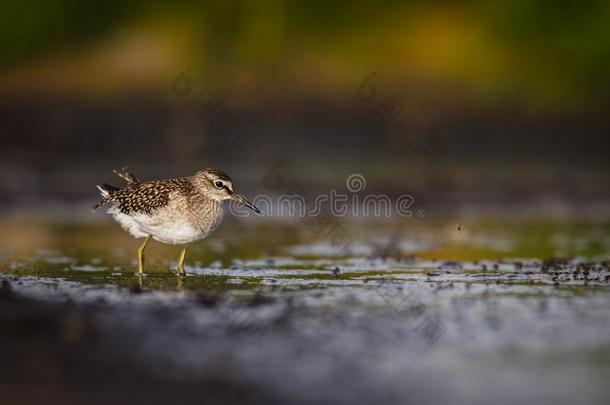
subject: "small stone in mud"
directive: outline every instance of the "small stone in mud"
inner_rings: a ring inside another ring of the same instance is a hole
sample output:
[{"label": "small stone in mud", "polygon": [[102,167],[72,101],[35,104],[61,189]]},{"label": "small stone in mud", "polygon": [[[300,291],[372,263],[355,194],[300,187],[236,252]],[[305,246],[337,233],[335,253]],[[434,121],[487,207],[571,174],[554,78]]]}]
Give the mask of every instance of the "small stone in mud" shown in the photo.
[{"label": "small stone in mud", "polygon": [[456,270],[462,269],[462,265],[458,262],[452,261],[448,261],[443,263],[437,268],[441,269],[445,269]]},{"label": "small stone in mud", "polygon": [[86,327],[83,316],[80,312],[74,310],[67,313],[64,319],[63,324],[63,332],[62,334],[65,341],[69,343],[77,343],[83,340],[89,332]]},{"label": "small stone in mud", "polygon": [[252,298],[249,303],[250,306],[257,306],[271,303],[275,302],[275,299],[271,297],[263,295],[262,293],[258,292],[252,297]]},{"label": "small stone in mud", "polygon": [[214,307],[218,304],[219,298],[217,294],[213,294],[204,292],[197,294],[197,303],[205,307]]},{"label": "small stone in mud", "polygon": [[5,298],[11,297],[13,293],[13,290],[11,284],[8,280],[4,279],[0,282],[0,297]]},{"label": "small stone in mud", "polygon": [[139,294],[143,292],[143,290],[139,284],[132,284],[129,289],[129,292],[133,294]]}]

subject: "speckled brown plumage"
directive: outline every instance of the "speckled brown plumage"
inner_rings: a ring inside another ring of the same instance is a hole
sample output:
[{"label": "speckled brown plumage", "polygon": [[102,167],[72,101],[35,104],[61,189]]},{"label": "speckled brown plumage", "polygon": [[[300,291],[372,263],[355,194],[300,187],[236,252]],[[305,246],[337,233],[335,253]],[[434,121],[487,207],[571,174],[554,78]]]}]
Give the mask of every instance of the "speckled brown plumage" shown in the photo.
[{"label": "speckled brown plumage", "polygon": [[222,171],[217,169],[206,169],[207,172],[211,174],[216,176],[217,178],[231,182],[233,181],[231,177],[229,175]]},{"label": "speckled brown plumage", "polygon": [[[126,166],[120,170],[114,170],[115,175],[116,174],[127,182],[127,187],[122,189],[105,183],[99,187],[109,194],[91,209],[95,210],[106,203],[119,203],[118,207],[122,213],[128,214],[133,213],[144,213],[149,214],[156,209],[166,206],[169,202],[171,193],[175,191],[189,197],[195,195],[195,188],[190,177],[176,178],[144,182],[140,182]],[[221,170],[213,169],[206,169],[206,171],[220,179],[232,182],[231,177]]]},{"label": "speckled brown plumage", "polygon": [[194,191],[194,187],[191,181],[187,178],[176,178],[170,179],[138,183],[110,193],[105,202],[116,202],[120,211],[125,214],[138,213],[143,213],[150,214],[155,210],[163,207],[167,205],[169,201],[171,193],[175,191],[187,195],[191,195]]}]

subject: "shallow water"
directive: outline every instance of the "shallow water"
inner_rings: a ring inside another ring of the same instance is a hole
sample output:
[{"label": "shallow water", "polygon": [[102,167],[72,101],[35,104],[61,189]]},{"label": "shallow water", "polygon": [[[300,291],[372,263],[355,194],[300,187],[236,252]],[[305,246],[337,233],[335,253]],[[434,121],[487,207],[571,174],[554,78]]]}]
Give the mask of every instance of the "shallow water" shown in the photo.
[{"label": "shallow water", "polygon": [[45,221],[7,224],[15,236],[3,246],[1,275],[12,295],[78,307],[97,342],[104,342],[100,358],[118,356],[153,378],[180,384],[221,381],[252,388],[285,402],[391,402],[512,403],[518,402],[559,403],[609,403],[610,391],[606,386],[610,373],[610,273],[606,261],[610,253],[609,224],[539,220],[518,222],[481,221],[455,226],[451,223],[345,224],[351,238],[349,245],[339,251],[328,241],[310,234],[301,224],[227,223],[210,241],[192,246],[185,281],[172,273],[179,249],[153,243],[148,253],[148,274],[141,278],[134,276],[136,243],[108,223],[65,224]]}]

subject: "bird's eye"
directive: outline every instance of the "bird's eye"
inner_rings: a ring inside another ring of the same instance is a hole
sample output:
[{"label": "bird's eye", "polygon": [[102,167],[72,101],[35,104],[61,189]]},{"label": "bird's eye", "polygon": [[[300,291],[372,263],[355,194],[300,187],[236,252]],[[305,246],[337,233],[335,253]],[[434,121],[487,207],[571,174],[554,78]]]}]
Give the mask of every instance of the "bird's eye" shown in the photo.
[{"label": "bird's eye", "polygon": [[219,188],[219,189],[223,188],[224,184],[222,181],[215,181],[214,183],[215,187]]}]

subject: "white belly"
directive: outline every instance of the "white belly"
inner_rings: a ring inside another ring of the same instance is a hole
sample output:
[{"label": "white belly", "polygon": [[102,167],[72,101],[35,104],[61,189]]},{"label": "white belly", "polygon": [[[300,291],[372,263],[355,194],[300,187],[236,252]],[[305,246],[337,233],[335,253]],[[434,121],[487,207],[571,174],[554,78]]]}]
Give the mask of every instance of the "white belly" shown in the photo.
[{"label": "white belly", "polygon": [[146,214],[140,213],[132,215],[121,213],[117,207],[112,207],[108,211],[121,226],[134,237],[139,238],[146,237],[151,234],[155,240],[168,244],[187,244],[204,238],[210,234],[217,226],[220,222],[221,216],[216,224],[209,229],[201,228],[195,226],[184,218],[153,217]]},{"label": "white belly", "polygon": [[191,224],[185,221],[176,221],[169,223],[165,223],[161,225],[153,224],[147,225],[145,219],[141,224],[140,229],[145,233],[153,235],[154,239],[167,244],[185,244],[205,238],[207,234],[198,229],[194,228]]}]

